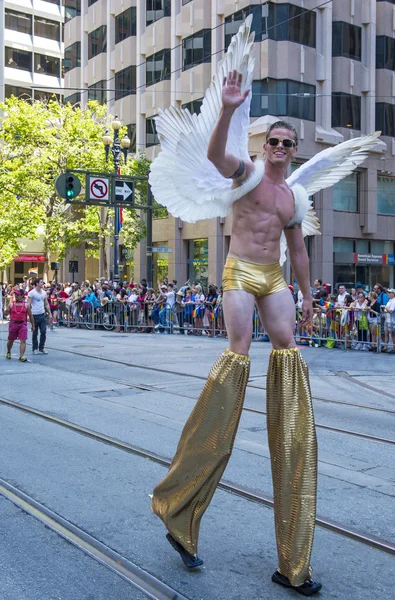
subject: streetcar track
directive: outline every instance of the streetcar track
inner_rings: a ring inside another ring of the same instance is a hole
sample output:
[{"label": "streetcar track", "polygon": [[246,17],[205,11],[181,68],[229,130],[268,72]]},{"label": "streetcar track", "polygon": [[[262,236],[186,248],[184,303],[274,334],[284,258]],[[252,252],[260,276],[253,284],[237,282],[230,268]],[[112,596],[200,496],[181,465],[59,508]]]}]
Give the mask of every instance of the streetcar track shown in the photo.
[{"label": "streetcar track", "polygon": [[37,501],[0,477],[0,494],[28,514],[32,516],[47,527],[92,558],[97,562],[115,573],[152,600],[188,600],[185,596],[169,586],[159,579],[115,551],[85,531]]},{"label": "streetcar track", "polygon": [[[198,375],[165,369],[123,361],[116,359],[78,352],[74,350],[70,350],[52,347],[46,345],[47,349],[70,354],[117,364],[133,368],[152,371],[167,374],[172,374],[179,377],[186,377],[198,379],[202,381],[206,381],[207,377]],[[312,399],[318,401],[326,403],[330,403],[374,411],[381,412],[388,414],[395,414],[395,410],[385,409],[368,405],[359,404],[336,400],[325,398],[318,396],[312,396]],[[359,385],[376,393],[395,399],[395,395],[381,390],[363,382],[358,381],[357,379],[346,372],[338,371],[333,371],[334,375],[348,379]],[[247,387],[253,389],[266,390],[266,386],[260,386],[249,383]],[[265,377],[265,374],[261,376],[253,376],[257,378]],[[127,382],[126,385],[132,385]]]},{"label": "streetcar track", "polygon": [[[317,428],[336,433],[364,439],[375,442],[391,445],[395,445],[395,440],[375,436],[368,434],[322,424],[316,422],[315,424]],[[133,389],[139,389],[145,391],[162,391],[166,393],[170,393],[176,396],[191,400],[189,396],[172,390],[170,391],[165,388],[159,388],[145,384],[133,384],[123,381],[118,378],[114,378],[102,375],[99,375],[101,379],[115,382]],[[251,413],[256,414],[267,415],[266,411],[259,409],[250,408],[244,406],[242,410]],[[78,373],[83,374],[82,372],[69,369],[62,367],[62,372],[68,372],[74,374]],[[67,350],[59,350],[60,352],[64,352],[86,356],[86,355]],[[46,364],[45,367],[60,371],[59,367]],[[348,403],[344,403],[350,406],[365,408],[363,405],[352,405]],[[137,368],[141,368],[136,365],[129,363],[122,363]],[[381,409],[370,407],[370,408],[381,412]],[[199,378],[205,381],[207,379],[199,376]],[[247,385],[247,387],[258,387],[256,386],[251,386]],[[190,375],[181,375],[187,377]],[[114,362],[111,358],[110,362]],[[161,371],[168,373],[168,371]]]},{"label": "streetcar track", "polygon": [[[49,349],[56,351],[108,362],[139,369],[175,375],[179,377],[186,377],[198,379],[202,381],[206,381],[207,377],[199,375],[186,373],[182,373],[178,371],[163,369],[159,367],[155,367],[128,362],[112,358],[108,358],[84,353],[77,352],[74,350],[70,350],[57,348],[46,346]],[[372,406],[352,403],[324,398],[317,396],[312,396],[313,400],[349,406],[355,408],[359,408],[391,414],[395,414],[395,410],[384,409]],[[395,395],[383,392],[379,389],[364,383],[355,380],[356,383],[373,391],[379,394],[382,394],[395,399]],[[266,390],[266,386],[259,386],[251,384],[247,384],[247,388]],[[354,378],[347,374],[348,379],[354,380]],[[342,373],[333,371],[337,375]]]},{"label": "streetcar track", "polygon": [[[364,382],[360,381],[356,378],[350,375],[345,371],[334,371],[335,375],[342,378],[349,380],[358,385],[370,391],[378,391],[378,388],[376,388]],[[390,393],[382,390],[378,392],[383,395],[392,399],[395,399],[395,395]]]},{"label": "streetcar track", "polygon": [[[99,442],[104,443],[125,452],[147,459],[168,468],[171,462],[168,458],[146,449],[135,446],[99,432],[33,408],[0,397],[0,403],[10,407],[43,419]],[[322,517],[316,517],[316,525],[326,529],[334,533],[361,543],[389,554],[395,555],[395,544],[389,541],[370,534],[366,534],[349,527],[344,526],[333,521]],[[274,507],[273,499],[250,489],[221,479],[218,485],[219,488],[227,492],[232,493],[242,498],[272,508]],[[4,482],[0,478],[0,493],[2,493],[1,486]],[[182,596],[174,596],[175,599]]]}]

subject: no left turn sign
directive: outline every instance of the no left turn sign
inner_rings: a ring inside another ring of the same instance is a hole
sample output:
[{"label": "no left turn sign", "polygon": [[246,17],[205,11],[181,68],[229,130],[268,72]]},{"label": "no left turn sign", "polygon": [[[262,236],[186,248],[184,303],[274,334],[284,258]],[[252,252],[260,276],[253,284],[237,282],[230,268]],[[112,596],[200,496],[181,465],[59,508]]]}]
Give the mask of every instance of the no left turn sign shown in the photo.
[{"label": "no left turn sign", "polygon": [[104,178],[90,177],[90,200],[102,200],[104,201],[109,199],[109,179]]}]

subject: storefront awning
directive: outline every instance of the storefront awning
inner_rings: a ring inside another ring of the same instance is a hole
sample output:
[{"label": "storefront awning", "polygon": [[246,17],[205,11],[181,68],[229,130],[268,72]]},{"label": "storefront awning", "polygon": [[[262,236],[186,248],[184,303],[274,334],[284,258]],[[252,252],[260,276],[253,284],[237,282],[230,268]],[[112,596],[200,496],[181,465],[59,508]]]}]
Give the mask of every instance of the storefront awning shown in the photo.
[{"label": "storefront awning", "polygon": [[14,258],[14,262],[41,262],[39,263],[45,262],[45,255],[43,254],[19,254],[18,257]]}]

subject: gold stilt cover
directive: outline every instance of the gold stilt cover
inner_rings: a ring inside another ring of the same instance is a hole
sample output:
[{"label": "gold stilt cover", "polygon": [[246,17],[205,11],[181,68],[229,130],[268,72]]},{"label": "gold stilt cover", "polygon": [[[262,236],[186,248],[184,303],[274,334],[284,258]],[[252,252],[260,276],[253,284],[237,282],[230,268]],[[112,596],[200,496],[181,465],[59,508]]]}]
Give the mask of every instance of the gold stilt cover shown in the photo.
[{"label": "gold stilt cover", "polygon": [[299,586],[311,577],[310,559],[314,533],[316,510],[317,464],[317,444],[307,366],[297,347],[285,350],[272,350],[270,358],[267,377],[267,423],[274,493],[275,524],[279,565],[279,571],[289,579],[292,585]]},{"label": "gold stilt cover", "polygon": [[156,487],[153,494],[152,509],[163,521],[169,532],[190,554],[197,555],[197,550],[200,521],[209,504],[230,457],[243,406],[245,391],[249,376],[250,362],[249,358],[226,350],[219,358],[211,369],[208,379],[195,407],[184,428],[174,457],[167,475]]}]

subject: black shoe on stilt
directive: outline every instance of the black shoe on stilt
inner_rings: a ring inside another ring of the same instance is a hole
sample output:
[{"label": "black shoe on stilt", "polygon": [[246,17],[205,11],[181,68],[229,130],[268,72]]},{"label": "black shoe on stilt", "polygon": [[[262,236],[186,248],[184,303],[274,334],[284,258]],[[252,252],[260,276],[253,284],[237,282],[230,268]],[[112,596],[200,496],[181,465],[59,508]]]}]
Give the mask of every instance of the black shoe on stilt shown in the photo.
[{"label": "black shoe on stilt", "polygon": [[272,575],[272,581],[281,585],[285,587],[293,589],[298,592],[305,596],[311,596],[319,592],[322,587],[322,584],[309,579],[300,586],[295,586],[291,585],[289,579],[277,571]]},{"label": "black shoe on stilt", "polygon": [[182,545],[173,538],[169,532],[166,536],[166,538],[173,548],[179,553],[184,564],[187,568],[191,569],[203,565],[204,561],[197,556],[192,555],[184,549]]}]

